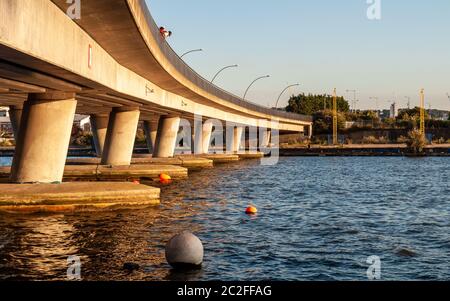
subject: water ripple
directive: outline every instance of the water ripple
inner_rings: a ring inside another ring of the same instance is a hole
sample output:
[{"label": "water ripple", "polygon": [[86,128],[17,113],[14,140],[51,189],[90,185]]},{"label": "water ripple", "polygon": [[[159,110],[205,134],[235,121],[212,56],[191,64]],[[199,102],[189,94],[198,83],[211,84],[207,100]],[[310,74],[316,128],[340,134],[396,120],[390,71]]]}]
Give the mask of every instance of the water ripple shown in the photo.
[{"label": "water ripple", "polygon": [[[105,212],[58,215],[0,215],[0,279],[65,279],[67,267],[67,255],[79,255],[82,261],[82,278],[88,280],[366,280],[367,256],[376,255],[382,259],[382,276],[384,280],[450,280],[450,204],[448,174],[450,164],[447,158],[427,158],[418,160],[405,158],[325,158],[281,158],[277,167],[260,166],[257,161],[248,161],[225,165],[191,174],[189,180],[162,187],[162,204],[158,207],[135,211]],[[194,232],[202,239],[205,249],[205,261],[202,271],[177,272],[170,269],[164,259],[164,246],[171,236],[186,229]],[[254,204],[260,210],[257,216],[247,216],[242,212],[248,204]],[[140,268],[134,271],[123,270],[124,263],[137,263]]]}]

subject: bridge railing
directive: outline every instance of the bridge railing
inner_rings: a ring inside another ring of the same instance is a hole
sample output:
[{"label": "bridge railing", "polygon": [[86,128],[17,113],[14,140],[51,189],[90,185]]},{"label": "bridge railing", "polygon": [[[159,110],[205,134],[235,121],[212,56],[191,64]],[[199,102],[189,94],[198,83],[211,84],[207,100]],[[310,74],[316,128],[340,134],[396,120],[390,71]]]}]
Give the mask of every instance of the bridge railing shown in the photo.
[{"label": "bridge railing", "polygon": [[166,40],[160,35],[159,28],[152,16],[144,1],[140,1],[142,10],[145,14],[146,20],[150,30],[155,39],[158,43],[159,48],[163,52],[165,56],[176,69],[188,79],[197,86],[219,98],[247,109],[256,111],[264,114],[273,115],[278,117],[302,121],[308,122],[312,122],[312,117],[310,116],[286,112],[265,107],[250,101],[245,100],[217,86],[206,79],[199,74],[186,63],[172,48]]}]

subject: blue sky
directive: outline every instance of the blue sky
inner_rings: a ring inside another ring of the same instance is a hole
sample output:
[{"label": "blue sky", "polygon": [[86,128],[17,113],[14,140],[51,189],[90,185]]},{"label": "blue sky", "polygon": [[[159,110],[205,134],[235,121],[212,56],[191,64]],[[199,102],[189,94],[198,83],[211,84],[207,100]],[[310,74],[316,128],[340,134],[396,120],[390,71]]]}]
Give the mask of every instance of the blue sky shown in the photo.
[{"label": "blue sky", "polygon": [[388,101],[396,100],[400,107],[406,107],[407,96],[411,98],[411,106],[417,105],[419,101],[418,91],[425,87],[427,106],[450,110],[450,104],[445,93],[450,93],[450,0],[381,0],[381,21],[368,21],[366,0],[189,0],[146,0],[152,14],[158,25],[164,26],[175,34],[168,41],[179,55],[191,49],[204,48],[203,52],[193,53],[185,57],[187,63],[205,78],[210,79],[223,66],[239,63],[239,68],[226,71],[217,80],[216,84],[233,93],[242,96],[249,83],[258,76],[270,74],[271,78],[260,81],[250,91],[247,98],[262,105],[273,106],[280,92],[289,84],[298,82],[302,85],[289,91],[282,99],[282,105],[286,104],[290,93],[308,92],[317,93],[330,93],[335,86],[339,93],[352,100],[353,93],[346,93],[347,89],[357,89],[358,108],[375,108],[376,104],[370,97],[379,97],[378,108],[388,108]]}]

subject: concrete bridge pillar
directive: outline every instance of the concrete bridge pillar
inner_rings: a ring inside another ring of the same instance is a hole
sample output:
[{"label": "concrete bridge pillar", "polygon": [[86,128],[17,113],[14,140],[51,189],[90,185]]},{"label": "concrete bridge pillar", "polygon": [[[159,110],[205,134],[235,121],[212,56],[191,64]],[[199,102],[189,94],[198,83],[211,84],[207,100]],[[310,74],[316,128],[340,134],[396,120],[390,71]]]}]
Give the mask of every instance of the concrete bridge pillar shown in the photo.
[{"label": "concrete bridge pillar", "polygon": [[197,154],[207,154],[209,151],[209,147],[210,147],[213,124],[213,123],[209,121],[207,121],[203,123],[199,121],[199,125],[196,126],[194,130],[194,153]]},{"label": "concrete bridge pillar", "polygon": [[233,127],[227,127],[227,137],[226,146],[227,152],[237,153],[240,149],[242,136],[244,130],[244,126],[237,126]]},{"label": "concrete bridge pillar", "polygon": [[110,114],[109,119],[104,148],[102,156],[101,164],[105,165],[122,166],[126,166],[131,164],[132,155],[134,146],[138,123],[139,121],[140,112],[138,108],[130,108],[123,107],[119,108],[114,108]]},{"label": "concrete bridge pillar", "polygon": [[144,131],[145,133],[147,146],[150,153],[153,153],[155,145],[158,127],[158,119],[149,121],[144,121],[143,126],[144,124]]},{"label": "concrete bridge pillar", "polygon": [[90,115],[90,121],[92,133],[93,134],[94,146],[96,151],[97,157],[102,157],[106,136],[108,125],[109,115],[107,114],[96,114],[94,115]]},{"label": "concrete bridge pillar", "polygon": [[203,154],[203,129],[203,124],[202,120],[194,120],[194,126],[192,129],[192,139],[193,145],[192,149],[194,154],[198,155],[199,154]]},{"label": "concrete bridge pillar", "polygon": [[202,135],[202,140],[203,144],[202,146],[203,154],[208,154],[211,143],[211,139],[213,126],[213,122],[209,121],[207,121],[203,124]]},{"label": "concrete bridge pillar", "polygon": [[56,92],[51,93],[37,94],[30,94],[24,106],[16,143],[16,148],[11,171],[11,181],[18,183],[46,183],[61,182],[63,178],[64,168],[66,160],[77,102],[76,102],[74,93]]},{"label": "concrete bridge pillar", "polygon": [[308,126],[308,136],[311,140],[313,133],[313,125],[312,124]]},{"label": "concrete bridge pillar", "polygon": [[180,122],[180,117],[161,116],[158,123],[158,127],[153,155],[153,157],[158,158],[166,158],[173,157],[175,151],[176,143]]},{"label": "concrete bridge pillar", "polygon": [[259,146],[262,148],[267,148],[269,146],[271,137],[271,130],[269,129],[265,129],[267,130],[263,130],[262,133],[260,132],[261,135],[260,140]]},{"label": "concrete bridge pillar", "polygon": [[15,105],[9,107],[9,114],[12,127],[14,135],[14,138],[17,140],[19,136],[18,133],[20,126],[21,119],[23,110],[23,105]]}]

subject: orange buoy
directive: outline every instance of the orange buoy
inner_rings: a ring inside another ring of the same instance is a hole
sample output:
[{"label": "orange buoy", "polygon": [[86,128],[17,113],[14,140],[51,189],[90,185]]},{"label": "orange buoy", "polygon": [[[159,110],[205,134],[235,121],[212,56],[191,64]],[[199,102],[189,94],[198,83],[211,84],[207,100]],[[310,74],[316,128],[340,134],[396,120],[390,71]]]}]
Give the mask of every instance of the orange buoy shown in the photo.
[{"label": "orange buoy", "polygon": [[170,175],[162,173],[161,175],[160,173],[159,179],[160,177],[160,181],[170,181],[172,179]]},{"label": "orange buoy", "polygon": [[135,184],[140,184],[140,181],[136,179],[133,179],[132,183]]},{"label": "orange buoy", "polygon": [[253,206],[249,206],[248,208],[247,206],[246,212],[245,210],[246,214],[256,214],[258,210],[257,209],[257,208]]}]

